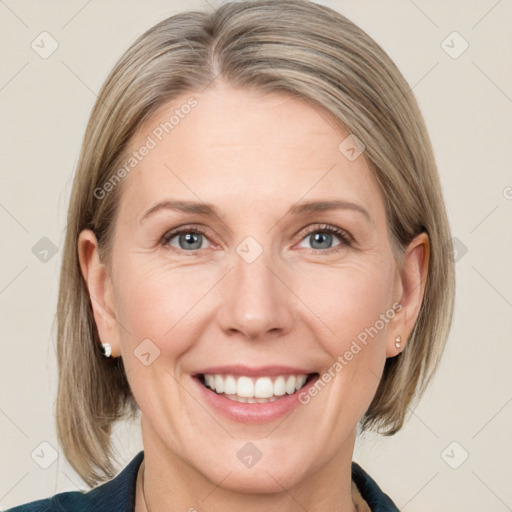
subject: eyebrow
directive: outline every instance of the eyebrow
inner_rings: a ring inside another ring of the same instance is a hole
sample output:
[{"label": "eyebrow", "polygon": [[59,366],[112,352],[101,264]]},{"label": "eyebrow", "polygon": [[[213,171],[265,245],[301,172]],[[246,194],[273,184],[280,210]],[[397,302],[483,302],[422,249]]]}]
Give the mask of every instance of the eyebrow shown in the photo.
[{"label": "eyebrow", "polygon": [[[371,217],[367,210],[362,206],[353,202],[342,200],[325,200],[323,201],[310,201],[294,204],[285,215],[289,214],[298,215],[324,211],[341,209],[352,210],[361,213],[369,223],[373,224]],[[209,216],[219,217],[217,210],[213,205],[206,203],[190,201],[179,201],[166,199],[156,204],[146,211],[139,221],[142,222],[159,210],[176,210],[188,213],[192,213]]]}]

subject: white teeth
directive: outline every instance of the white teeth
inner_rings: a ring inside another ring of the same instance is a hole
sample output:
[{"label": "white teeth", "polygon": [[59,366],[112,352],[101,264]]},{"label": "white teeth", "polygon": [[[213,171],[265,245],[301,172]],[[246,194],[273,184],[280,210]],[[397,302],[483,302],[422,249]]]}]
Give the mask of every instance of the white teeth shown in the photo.
[{"label": "white teeth", "polygon": [[306,381],[307,377],[308,376],[302,375],[300,376],[298,376],[296,380],[296,386],[295,388],[297,391],[302,388]]},{"label": "white teeth", "polygon": [[297,375],[277,376],[273,381],[271,377],[265,377],[253,378],[245,376],[241,376],[237,378],[232,375],[225,375],[216,374],[214,375],[204,375],[205,384],[214,391],[219,394],[223,393],[227,398],[244,403],[262,403],[273,401],[286,394],[293,394],[304,386],[307,379],[307,375]]},{"label": "white teeth", "polygon": [[258,378],[255,385],[254,392],[254,396],[258,398],[268,398],[273,396],[273,385],[271,379],[267,377],[262,378]]},{"label": "white teeth", "polygon": [[216,389],[218,393],[220,393],[224,392],[224,382],[223,378],[219,375],[216,375],[215,378],[215,389]]},{"label": "white teeth", "polygon": [[290,394],[294,393],[296,389],[295,390],[296,384],[296,380],[295,376],[289,376],[286,382],[286,391],[289,395]]},{"label": "white teeth", "polygon": [[247,398],[239,397],[239,396],[235,394],[233,395],[223,395],[227,398],[233,401],[236,401],[242,403],[265,403],[272,402],[279,399],[275,396],[268,398]]},{"label": "white teeth", "polygon": [[237,383],[234,377],[230,375],[229,374],[224,381],[224,393],[229,394],[237,394]]},{"label": "white teeth", "polygon": [[286,385],[284,377],[280,376],[279,375],[274,382],[274,395],[279,396],[285,395],[286,393]]},{"label": "white teeth", "polygon": [[215,384],[215,379],[213,375],[205,375],[205,381],[207,385],[208,386],[212,389],[216,389]]},{"label": "white teeth", "polygon": [[[252,381],[249,377],[239,377],[237,384],[237,390],[236,394],[241,397],[254,397],[254,385]],[[216,392],[220,393],[223,392],[216,387]],[[217,377],[221,378],[223,377],[216,375],[216,385],[217,383]]]}]

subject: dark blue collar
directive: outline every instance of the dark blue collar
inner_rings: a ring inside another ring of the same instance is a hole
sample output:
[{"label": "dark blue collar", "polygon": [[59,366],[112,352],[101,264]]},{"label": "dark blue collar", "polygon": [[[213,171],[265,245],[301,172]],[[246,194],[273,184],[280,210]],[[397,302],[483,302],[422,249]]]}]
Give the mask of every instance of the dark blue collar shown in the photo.
[{"label": "dark blue collar", "polygon": [[[110,512],[114,510],[118,512],[134,512],[137,474],[144,457],[144,452],[140,451],[120,473],[113,479],[85,493],[77,491],[60,493],[45,501],[49,510],[59,510],[74,511],[93,510],[97,512]],[[392,500],[381,490],[377,484],[356,462],[352,462],[352,478],[359,490],[363,498],[368,504],[372,512],[400,512]],[[33,507],[19,510],[39,510]]]},{"label": "dark blue collar", "polygon": [[134,512],[135,506],[135,498],[137,474],[144,457],[144,452],[140,451],[116,477],[105,483],[85,493],[76,491],[61,493],[50,499],[50,510],[53,510],[52,505],[56,505],[55,510],[78,511],[112,512],[114,510],[117,512]]},{"label": "dark blue collar", "polygon": [[372,512],[399,512],[399,510],[392,500],[380,488],[377,484],[356,462],[352,461],[352,478],[359,490],[364,500],[366,501]]}]

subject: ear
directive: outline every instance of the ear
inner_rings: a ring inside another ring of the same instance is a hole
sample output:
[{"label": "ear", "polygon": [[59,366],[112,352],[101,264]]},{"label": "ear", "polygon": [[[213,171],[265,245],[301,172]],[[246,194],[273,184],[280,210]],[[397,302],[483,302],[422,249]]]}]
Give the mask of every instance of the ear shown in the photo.
[{"label": "ear", "polygon": [[100,339],[102,343],[109,343],[112,348],[112,357],[117,357],[121,354],[118,328],[116,317],[116,308],[111,277],[107,268],[100,260],[99,256],[97,239],[93,231],[87,229],[80,232],[78,240],[78,253],[81,271],[87,286],[92,306],[94,318]]},{"label": "ear", "polygon": [[[427,233],[422,232],[413,239],[409,244],[404,255],[404,261],[403,268],[400,274],[400,279],[401,297],[399,301],[402,307],[395,317],[394,327],[386,348],[386,357],[392,357],[397,355],[401,352],[408,341],[419,313],[423,298],[427,277],[429,265],[430,250],[429,239]],[[399,334],[401,338],[401,344],[400,348],[396,348],[395,343],[395,339]]]}]

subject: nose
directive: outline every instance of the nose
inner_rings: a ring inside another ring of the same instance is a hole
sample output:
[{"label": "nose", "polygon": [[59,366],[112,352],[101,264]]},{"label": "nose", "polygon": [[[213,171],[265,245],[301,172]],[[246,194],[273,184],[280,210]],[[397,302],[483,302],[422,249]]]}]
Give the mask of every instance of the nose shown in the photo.
[{"label": "nose", "polygon": [[221,305],[218,312],[217,319],[223,332],[232,335],[236,334],[252,340],[265,338],[271,336],[277,337],[290,331],[293,324],[293,293],[287,286],[285,272],[279,270],[277,265],[272,262],[266,249],[256,260],[249,263],[235,252],[233,260],[234,267],[224,280],[221,296]]}]

